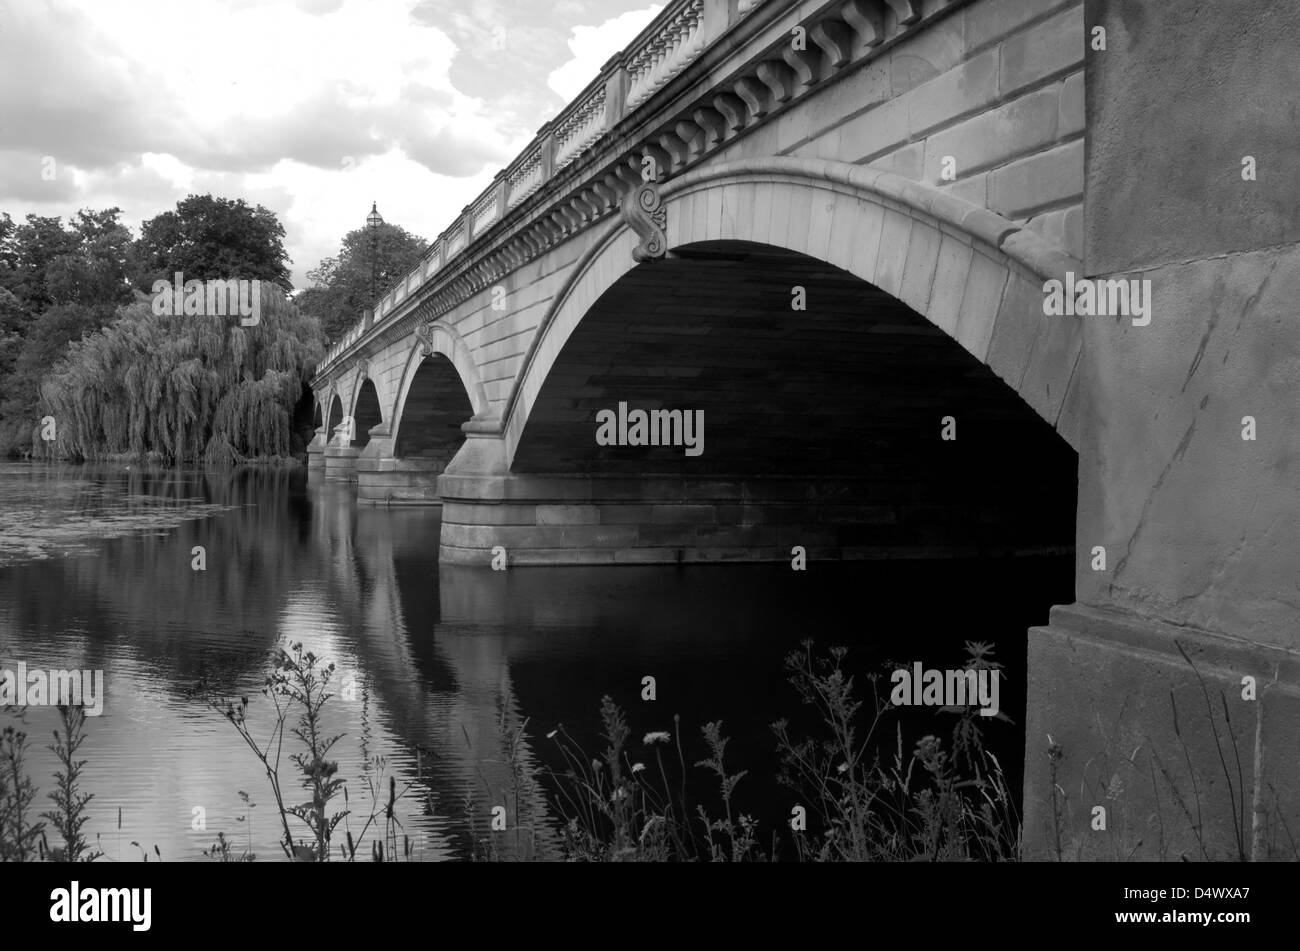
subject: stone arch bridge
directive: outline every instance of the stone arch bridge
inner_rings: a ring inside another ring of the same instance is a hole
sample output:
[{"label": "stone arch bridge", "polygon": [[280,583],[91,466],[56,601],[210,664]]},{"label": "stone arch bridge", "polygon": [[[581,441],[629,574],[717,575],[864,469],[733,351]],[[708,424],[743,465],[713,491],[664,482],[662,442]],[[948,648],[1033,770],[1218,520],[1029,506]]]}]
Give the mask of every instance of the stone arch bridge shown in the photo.
[{"label": "stone arch bridge", "polygon": [[[315,477],[356,482],[358,503],[442,505],[440,559],[484,567],[503,548],[511,565],[760,560],[919,557],[1075,552],[1077,599],[1030,632],[1025,831],[1031,854],[1120,855],[1141,839],[1137,854],[1274,854],[1284,823],[1300,829],[1300,760],[1274,755],[1299,724],[1300,434],[1294,391],[1300,360],[1294,314],[1279,316],[1300,291],[1298,185],[1246,189],[1231,134],[1208,142],[1187,131],[1208,115],[1233,116],[1252,101],[1250,88],[1212,79],[1238,39],[1212,47],[1177,4],[1160,2],[1160,30],[1127,4],[1052,0],[673,0],[436,240],[425,257],[330,350],[312,381],[319,427],[308,454]],[[1137,749],[1162,754],[1188,741],[1167,722],[1170,696],[1197,703],[1202,681],[1234,698],[1251,676],[1259,691],[1226,722],[1197,734],[1184,784],[1241,806],[1237,817],[1152,846],[1149,803],[1172,797],[1136,765]],[[1131,311],[1145,297],[1151,320],[1125,313],[1046,315],[1048,287],[1097,279],[1123,281]],[[1295,89],[1297,18],[1277,13],[1256,63],[1281,88]],[[1258,163],[1295,161],[1294,133],[1259,113],[1242,131]],[[1231,732],[1249,762],[1241,780],[1218,773],[1214,730]],[[1161,155],[1197,165],[1181,186],[1154,174]],[[687,454],[680,420],[701,418],[700,452]],[[596,438],[602,412],[621,420],[614,445]],[[1091,831],[1096,804],[1111,808],[1111,835]],[[1051,778],[1047,736],[1069,757]],[[1102,803],[1116,775],[1131,793]],[[651,414],[652,439],[633,424],[637,411]],[[1221,12],[1222,36],[1237,36],[1233,12]],[[1242,438],[1247,415],[1261,435]]]}]

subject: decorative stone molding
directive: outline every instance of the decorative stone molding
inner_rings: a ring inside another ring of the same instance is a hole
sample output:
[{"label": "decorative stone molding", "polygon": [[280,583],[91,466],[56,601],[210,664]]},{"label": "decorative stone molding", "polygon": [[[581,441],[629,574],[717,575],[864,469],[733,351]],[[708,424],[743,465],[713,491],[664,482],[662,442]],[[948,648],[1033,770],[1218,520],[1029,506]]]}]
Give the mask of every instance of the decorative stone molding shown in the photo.
[{"label": "decorative stone molding", "polygon": [[661,259],[666,255],[666,213],[656,182],[647,182],[629,192],[622,203],[622,219],[641,239],[639,245],[632,252],[633,259],[640,263]]},{"label": "decorative stone molding", "polygon": [[427,357],[432,356],[435,351],[434,340],[434,322],[430,320],[417,325],[416,335],[420,345],[420,352],[422,357]]}]

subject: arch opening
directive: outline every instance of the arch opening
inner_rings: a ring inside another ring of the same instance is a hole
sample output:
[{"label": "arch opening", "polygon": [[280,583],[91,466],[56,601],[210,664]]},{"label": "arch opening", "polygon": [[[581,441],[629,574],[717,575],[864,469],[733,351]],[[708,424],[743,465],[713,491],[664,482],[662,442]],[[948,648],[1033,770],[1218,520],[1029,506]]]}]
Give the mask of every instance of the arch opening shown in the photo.
[{"label": "arch opening", "polygon": [[[695,500],[696,534],[658,531],[651,512],[637,545],[662,537],[667,548],[742,547],[773,558],[788,557],[791,543],[814,546],[833,557],[950,557],[1069,552],[1073,549],[1077,456],[1060,435],[991,370],[935,325],[892,296],[842,269],[796,252],[751,242],[717,241],[683,246],[672,259],[633,267],[594,303],[560,350],[531,408],[510,468],[514,473],[585,475],[594,479],[592,498],[628,479],[663,479],[664,504]],[[692,412],[703,424],[699,455],[687,454],[685,445],[632,445],[636,410]],[[623,444],[599,445],[599,421],[620,416],[620,403],[628,420]]]},{"label": "arch opening", "polygon": [[383,421],[377,390],[373,381],[368,378],[361,383],[356,399],[353,415],[354,426],[350,445],[355,448],[364,448],[369,439],[369,430]]},{"label": "arch opening", "polygon": [[429,461],[441,471],[457,452],[464,441],[461,425],[475,414],[468,394],[455,366],[444,354],[435,352],[422,360],[416,369],[405,397],[394,447],[394,456],[399,459]]},{"label": "arch opening", "polygon": [[310,388],[304,385],[298,401],[295,405],[292,417],[290,450],[292,455],[299,457],[305,456],[308,445],[314,437],[314,431],[319,424],[320,408]]},{"label": "arch opening", "polygon": [[328,414],[326,418],[326,435],[327,439],[332,437],[334,430],[342,421],[343,415],[343,411],[341,399],[339,395],[335,393],[330,400]]}]

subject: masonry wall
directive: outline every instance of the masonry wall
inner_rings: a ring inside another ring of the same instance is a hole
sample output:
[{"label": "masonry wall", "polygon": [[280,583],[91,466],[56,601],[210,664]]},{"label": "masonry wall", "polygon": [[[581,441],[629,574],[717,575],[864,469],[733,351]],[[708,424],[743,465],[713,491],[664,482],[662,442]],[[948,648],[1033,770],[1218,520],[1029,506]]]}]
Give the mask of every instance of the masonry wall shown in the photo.
[{"label": "masonry wall", "polygon": [[[896,46],[852,75],[801,102],[771,126],[726,148],[724,157],[759,154],[812,156],[881,167],[988,208],[1035,231],[1077,258],[1082,255],[1083,140],[1084,136],[1083,5],[1073,0],[978,0]],[[951,156],[954,179],[944,176],[944,159]]]},{"label": "masonry wall", "polygon": [[[1124,319],[1086,318],[1081,372],[1087,410],[1081,415],[1076,605],[1056,611],[1049,626],[1030,633],[1025,816],[1027,844],[1036,855],[1052,855],[1063,840],[1065,856],[1210,859],[1299,858],[1289,832],[1300,824],[1300,444],[1300,213],[1300,8],[1261,0],[1214,4],[1089,2],[1086,26],[1105,28],[1105,50],[1088,51],[1085,265],[1091,275],[1150,281],[1153,305],[1148,326]],[[1190,821],[1175,805],[1174,790],[1203,821]],[[1063,754],[1054,774],[1048,757],[1048,735]],[[1109,814],[1104,830],[1090,822],[1098,806]],[[1256,178],[1243,177],[1245,156],[1255,159]]]}]

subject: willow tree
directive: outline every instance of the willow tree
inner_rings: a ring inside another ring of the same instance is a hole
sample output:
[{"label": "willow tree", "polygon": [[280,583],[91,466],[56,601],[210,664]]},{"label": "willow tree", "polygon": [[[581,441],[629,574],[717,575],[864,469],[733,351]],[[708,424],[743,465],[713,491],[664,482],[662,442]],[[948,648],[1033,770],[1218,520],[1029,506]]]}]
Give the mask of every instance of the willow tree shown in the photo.
[{"label": "willow tree", "polygon": [[56,418],[56,453],[62,457],[96,459],[119,456],[147,457],[169,462],[227,463],[289,456],[292,415],[310,371],[323,355],[323,338],[318,319],[302,315],[275,284],[261,283],[260,320],[253,326],[242,326],[239,317],[160,315],[143,299],[122,309],[116,322],[72,344],[41,386],[42,412]]}]

